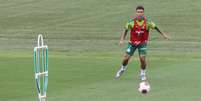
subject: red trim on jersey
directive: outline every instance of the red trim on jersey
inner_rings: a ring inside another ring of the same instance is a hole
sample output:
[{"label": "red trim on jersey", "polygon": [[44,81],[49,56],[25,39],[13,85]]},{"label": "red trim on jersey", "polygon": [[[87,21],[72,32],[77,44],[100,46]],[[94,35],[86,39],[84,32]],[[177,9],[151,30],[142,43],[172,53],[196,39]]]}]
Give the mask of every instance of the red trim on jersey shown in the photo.
[{"label": "red trim on jersey", "polygon": [[147,43],[149,35],[149,33],[147,29],[147,22],[145,17],[144,20],[144,21],[142,25],[141,26],[139,25],[138,24],[136,20],[137,20],[135,17],[134,22],[134,27],[131,29],[130,34],[130,42],[135,45],[138,45],[143,43]]}]

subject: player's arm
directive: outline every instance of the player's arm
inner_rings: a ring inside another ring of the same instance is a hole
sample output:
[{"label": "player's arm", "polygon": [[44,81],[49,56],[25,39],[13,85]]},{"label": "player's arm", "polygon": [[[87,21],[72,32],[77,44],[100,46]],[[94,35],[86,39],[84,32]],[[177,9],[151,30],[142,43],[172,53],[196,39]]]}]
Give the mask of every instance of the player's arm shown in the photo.
[{"label": "player's arm", "polygon": [[131,27],[134,23],[133,24],[132,19],[129,19],[125,25],[124,28],[124,30],[121,34],[119,44],[121,46],[123,46],[124,42],[124,41],[126,38],[128,32],[131,28]]},{"label": "player's arm", "polygon": [[156,31],[160,33],[163,37],[164,39],[168,39],[169,41],[170,38],[167,34],[163,32],[156,26],[155,27]]},{"label": "player's arm", "polygon": [[155,25],[156,24],[151,21],[150,24],[150,28],[153,29],[154,29],[163,36],[164,39],[168,39],[169,41],[170,37],[167,35],[168,34],[163,32]]},{"label": "player's arm", "polygon": [[124,29],[126,30],[121,34],[120,39],[119,45],[122,46],[124,43],[124,41],[128,32],[128,29]]}]

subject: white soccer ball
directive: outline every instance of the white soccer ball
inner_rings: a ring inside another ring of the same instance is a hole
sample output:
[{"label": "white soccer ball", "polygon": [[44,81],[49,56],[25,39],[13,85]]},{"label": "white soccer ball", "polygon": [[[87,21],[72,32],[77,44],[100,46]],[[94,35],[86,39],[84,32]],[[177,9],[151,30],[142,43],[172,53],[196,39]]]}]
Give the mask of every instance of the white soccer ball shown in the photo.
[{"label": "white soccer ball", "polygon": [[150,90],[151,88],[148,82],[143,81],[143,82],[140,83],[138,88],[139,92],[143,94],[147,94]]}]

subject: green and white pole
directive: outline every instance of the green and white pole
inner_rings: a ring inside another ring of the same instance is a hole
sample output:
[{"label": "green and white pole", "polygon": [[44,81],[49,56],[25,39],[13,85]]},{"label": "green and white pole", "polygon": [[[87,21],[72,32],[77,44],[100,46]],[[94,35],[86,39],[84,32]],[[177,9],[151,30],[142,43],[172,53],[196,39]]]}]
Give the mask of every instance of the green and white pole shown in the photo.
[{"label": "green and white pole", "polygon": [[43,37],[40,33],[38,36],[38,40],[37,45],[38,46],[34,47],[34,66],[35,76],[36,86],[37,88],[39,101],[46,101],[46,95],[48,84],[48,46],[43,44]]}]

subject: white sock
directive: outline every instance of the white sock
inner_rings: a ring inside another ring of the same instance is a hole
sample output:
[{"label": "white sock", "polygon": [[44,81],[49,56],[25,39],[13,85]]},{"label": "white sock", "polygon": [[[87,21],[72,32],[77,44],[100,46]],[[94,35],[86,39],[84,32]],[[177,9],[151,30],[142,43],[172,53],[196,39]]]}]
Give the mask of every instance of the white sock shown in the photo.
[{"label": "white sock", "polygon": [[122,64],[121,68],[122,70],[126,70],[126,66],[123,66]]},{"label": "white sock", "polygon": [[141,69],[140,74],[141,76],[145,76],[146,74],[146,72],[145,74],[146,70]]}]

